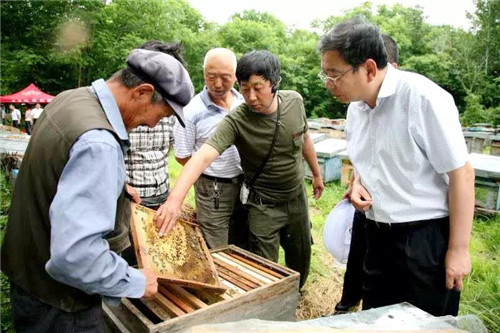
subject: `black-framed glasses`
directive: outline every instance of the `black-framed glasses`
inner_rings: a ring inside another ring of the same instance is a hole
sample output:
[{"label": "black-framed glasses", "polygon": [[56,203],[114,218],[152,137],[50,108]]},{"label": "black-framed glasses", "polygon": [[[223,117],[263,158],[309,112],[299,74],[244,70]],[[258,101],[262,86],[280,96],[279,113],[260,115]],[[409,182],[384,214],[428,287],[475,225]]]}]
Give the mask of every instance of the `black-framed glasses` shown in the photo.
[{"label": "black-framed glasses", "polygon": [[318,74],[318,77],[325,83],[329,82],[332,84],[336,84],[339,79],[349,72],[352,71],[356,69],[355,67],[351,67],[350,69],[333,78],[327,75],[324,71],[320,71]]}]

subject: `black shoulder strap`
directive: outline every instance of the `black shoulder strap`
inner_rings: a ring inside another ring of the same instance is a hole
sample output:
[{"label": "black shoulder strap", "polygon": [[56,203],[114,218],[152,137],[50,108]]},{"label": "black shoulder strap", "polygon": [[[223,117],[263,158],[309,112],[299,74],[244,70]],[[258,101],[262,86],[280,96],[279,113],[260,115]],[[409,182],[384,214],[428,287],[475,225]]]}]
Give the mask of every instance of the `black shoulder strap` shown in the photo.
[{"label": "black shoulder strap", "polygon": [[278,103],[276,125],[272,142],[269,150],[267,155],[264,159],[259,167],[253,177],[247,185],[250,189],[252,187],[256,180],[263,170],[264,167],[271,155],[277,139],[279,127],[281,125],[280,120],[280,110],[281,112],[279,105],[280,103],[278,94],[276,94]]}]

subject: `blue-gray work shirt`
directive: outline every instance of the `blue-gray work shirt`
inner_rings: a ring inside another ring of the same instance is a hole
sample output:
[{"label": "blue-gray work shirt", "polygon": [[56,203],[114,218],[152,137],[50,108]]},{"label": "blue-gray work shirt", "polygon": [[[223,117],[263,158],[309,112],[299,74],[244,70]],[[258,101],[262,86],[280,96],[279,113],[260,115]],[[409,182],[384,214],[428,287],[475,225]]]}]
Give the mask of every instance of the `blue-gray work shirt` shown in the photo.
[{"label": "blue-gray work shirt", "polygon": [[[49,275],[59,282],[75,287],[89,294],[99,294],[104,296],[141,298],[144,294],[146,283],[145,277],[140,271],[129,266],[125,260],[110,250],[104,236],[114,229],[117,203],[125,182],[124,152],[129,146],[127,133],[115,100],[104,80],[100,79],[92,83],[91,89],[100,102],[111,125],[119,136],[120,144],[108,130],[90,130],[79,137],[70,150],[70,157],[61,175],[53,202],[50,207],[49,214],[51,223],[50,258],[45,267]],[[120,299],[105,299],[115,304]]]}]

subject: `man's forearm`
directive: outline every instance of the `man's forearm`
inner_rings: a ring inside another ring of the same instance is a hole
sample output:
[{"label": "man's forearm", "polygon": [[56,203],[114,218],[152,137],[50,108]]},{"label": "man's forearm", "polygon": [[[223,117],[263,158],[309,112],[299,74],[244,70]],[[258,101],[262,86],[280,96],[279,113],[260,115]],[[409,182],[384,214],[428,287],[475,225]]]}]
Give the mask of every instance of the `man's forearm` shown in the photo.
[{"label": "man's forearm", "polygon": [[474,190],[474,170],[468,161],[465,166],[449,173],[450,178],[449,193],[450,230],[449,241],[449,249],[466,249],[468,250],[474,212],[475,195]]},{"label": "man's forearm", "polygon": [[218,151],[205,143],[193,156],[189,158],[189,162],[185,164],[183,169],[176,182],[176,183],[169,196],[169,200],[173,200],[182,202],[187,194],[190,188],[197,180],[201,174],[219,155]]},{"label": "man's forearm", "polygon": [[314,145],[311,138],[310,137],[309,132],[304,133],[303,155],[303,156],[311,170],[313,176],[316,177],[321,177],[321,173],[314,148]]}]

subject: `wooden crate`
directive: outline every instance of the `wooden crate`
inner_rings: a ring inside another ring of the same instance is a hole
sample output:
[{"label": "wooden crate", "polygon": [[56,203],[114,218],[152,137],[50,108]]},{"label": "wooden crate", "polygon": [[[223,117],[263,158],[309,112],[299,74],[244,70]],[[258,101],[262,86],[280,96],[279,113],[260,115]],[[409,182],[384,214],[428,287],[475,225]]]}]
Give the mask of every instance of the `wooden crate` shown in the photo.
[{"label": "wooden crate", "polygon": [[212,290],[193,289],[174,285],[162,285],[158,296],[153,300],[123,299],[119,307],[104,307],[108,332],[181,332],[192,326],[209,323],[219,323],[253,318],[267,320],[294,321],[296,308],[299,298],[299,273],[279,265],[233,245],[210,251],[220,278],[223,285],[229,288],[224,294],[218,294]]},{"label": "wooden crate", "polygon": [[477,131],[479,132],[463,132],[467,148],[469,153],[477,153],[481,154],[482,153],[484,148],[489,144],[489,136],[492,134],[489,132],[481,132]]},{"label": "wooden crate", "polygon": [[495,135],[497,136],[492,136],[490,137],[491,141],[491,147],[490,154],[496,156],[500,156],[500,135]]},{"label": "wooden crate", "polygon": [[341,159],[341,185],[346,187],[349,186],[352,175],[354,171],[354,168],[349,158],[348,154],[346,150],[345,150],[338,153],[337,152],[337,156]]},{"label": "wooden crate", "polygon": [[483,209],[491,211],[500,211],[500,180],[494,180],[478,177],[476,177],[475,182],[475,196],[476,206]]},{"label": "wooden crate", "polygon": [[491,212],[492,213],[500,211],[500,157],[489,155],[473,153],[469,155],[470,162],[475,172],[475,192],[476,206],[478,211],[484,210],[485,213]]},{"label": "wooden crate", "polygon": [[[317,157],[320,170],[323,180],[326,183],[331,181],[341,179],[341,160],[338,153],[346,149],[346,140],[337,139],[333,138],[329,138],[315,143],[314,146]],[[312,173],[306,162],[304,160],[304,170],[305,178],[312,179]]]}]

